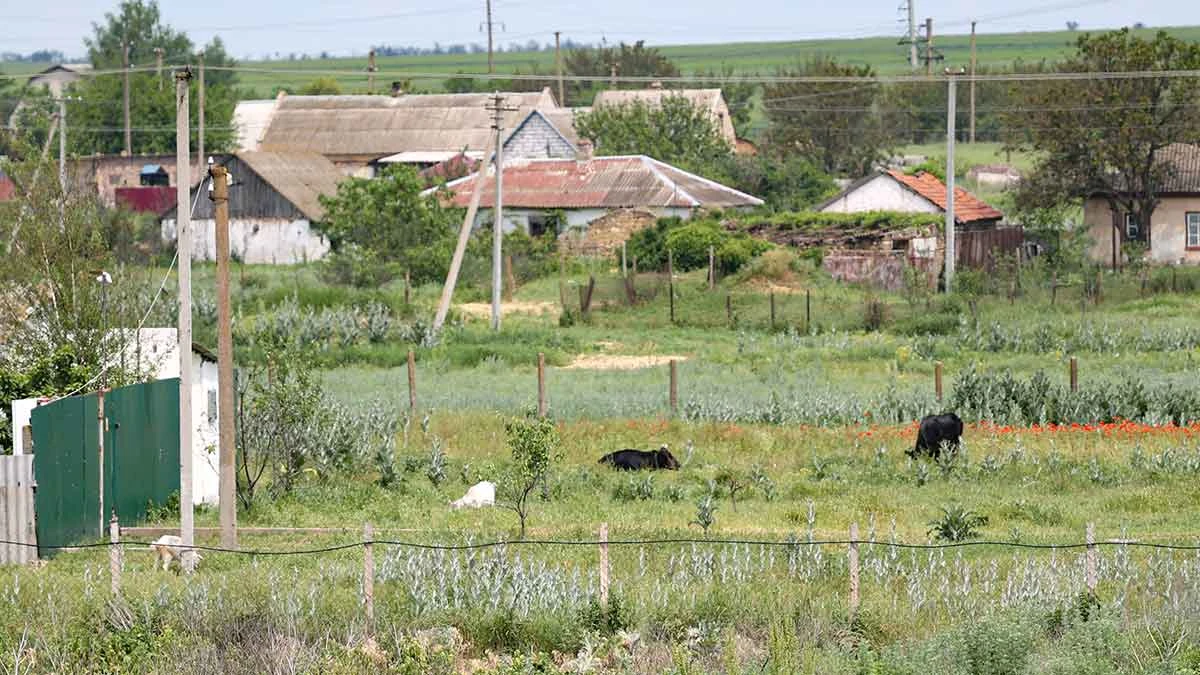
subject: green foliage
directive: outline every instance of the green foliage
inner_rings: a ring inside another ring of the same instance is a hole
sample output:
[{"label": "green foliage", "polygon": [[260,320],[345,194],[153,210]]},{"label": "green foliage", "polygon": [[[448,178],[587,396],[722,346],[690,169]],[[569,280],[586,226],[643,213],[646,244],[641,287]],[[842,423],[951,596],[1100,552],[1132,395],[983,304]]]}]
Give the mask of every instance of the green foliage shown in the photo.
[{"label": "green foliage", "polygon": [[[408,269],[414,283],[443,280],[451,258],[457,211],[441,207],[436,196],[422,196],[423,184],[414,168],[403,166],[392,166],[376,179],[350,178],[341,182],[334,197],[320,197],[327,214],[322,222],[317,224],[318,229],[327,236],[334,251],[327,265],[357,270],[348,277],[355,282],[376,283],[402,275]],[[337,260],[340,255],[352,256],[347,263]],[[343,248],[353,244],[362,250],[347,249],[343,254]],[[367,274],[366,269],[378,270]]]},{"label": "green foliage", "polygon": [[[34,360],[24,369],[0,368],[0,401],[9,402],[19,399],[66,394],[83,386],[90,377],[92,370],[78,361],[74,350],[69,346],[60,346],[54,352]],[[10,408],[6,404],[0,414],[0,454],[6,454],[11,451],[15,430],[11,427]]]},{"label": "green foliage", "polygon": [[594,597],[590,598],[587,604],[579,611],[578,618],[579,623],[585,630],[603,635],[613,635],[620,631],[626,630],[633,625],[633,619],[632,610],[624,602],[619,594],[610,592],[607,605],[601,604],[599,600]]},{"label": "green foliage", "polygon": [[911,176],[916,176],[925,173],[930,173],[944,183],[946,181],[945,168],[944,164],[931,161],[925,161],[920,164],[906,168],[904,173]]},{"label": "green foliage", "polygon": [[640,269],[662,269],[666,268],[668,248],[672,252],[674,269],[679,272],[707,268],[710,246],[714,249],[716,266],[722,274],[733,274],[753,258],[770,249],[770,244],[749,237],[744,234],[731,232],[715,220],[696,220],[686,221],[673,217],[660,219],[655,226],[638,231],[628,240],[626,248],[627,256],[631,258],[636,256]]},{"label": "green foliage", "polygon": [[311,81],[295,93],[302,95],[339,95],[343,93],[342,88],[336,78],[330,77],[320,77]]},{"label": "green foliage", "polygon": [[[619,75],[626,77],[679,77],[680,69],[657,48],[646,47],[644,41],[638,41],[631,45],[623,42],[616,46],[581,47],[569,49],[563,57],[564,69],[570,76],[609,77],[614,65]],[[566,100],[562,105],[586,106],[591,104],[598,86],[595,82],[571,80],[567,85]],[[639,83],[630,86],[637,89],[645,85]]]},{"label": "green foliage", "polygon": [[663,162],[674,164],[728,156],[732,151],[709,111],[695,105],[684,96],[664,96],[659,104],[650,104],[640,101],[617,105],[607,105],[593,108],[590,112],[578,113],[575,118],[576,129],[580,137],[593,140],[598,155],[645,155]]},{"label": "green foliage", "polygon": [[796,155],[787,155],[780,157],[768,154],[761,154],[751,157],[736,155],[715,158],[705,162],[694,163],[685,161],[682,167],[764,200],[764,209],[777,212],[802,210],[810,208],[837,192],[837,187],[832,177],[806,158]]},{"label": "green foliage", "polygon": [[886,326],[890,319],[890,311],[885,301],[873,295],[868,295],[864,301],[863,310],[863,325],[866,330],[871,331],[877,331],[881,330]]},{"label": "green foliage", "polygon": [[518,515],[520,527],[519,539],[525,538],[529,496],[536,486],[545,481],[552,463],[561,457],[559,449],[560,441],[556,425],[550,418],[513,418],[505,423],[505,430],[514,465],[511,472],[498,486],[507,501],[505,505]]},{"label": "green foliage", "polygon": [[959,505],[942,506],[942,516],[929,523],[930,527],[928,533],[940,541],[957,542],[978,537],[977,528],[987,526],[988,518],[982,515],[976,514]]},{"label": "green foliage", "polygon": [[717,506],[712,489],[710,491],[701,497],[697,504],[695,519],[689,523],[699,526],[707,538],[709,530],[715,523]]},{"label": "green foliage", "polygon": [[744,229],[753,228],[772,228],[781,231],[790,231],[799,230],[817,232],[830,229],[895,230],[938,226],[944,224],[944,216],[938,214],[893,212],[889,211],[874,211],[855,213],[832,213],[809,211],[779,213],[767,216],[755,214],[732,218]]},{"label": "green foliage", "polygon": [[[882,91],[881,84],[871,83],[848,88],[843,83],[797,82],[772,82],[764,86],[764,98],[768,101],[766,112],[771,124],[769,134],[772,145],[781,155],[797,152],[815,163],[828,173],[858,177],[865,174],[886,154],[887,136],[880,117],[874,110]],[[795,67],[778,69],[777,74],[786,78],[826,76],[872,78],[875,73],[871,66],[845,65],[828,56],[815,56]]]}]

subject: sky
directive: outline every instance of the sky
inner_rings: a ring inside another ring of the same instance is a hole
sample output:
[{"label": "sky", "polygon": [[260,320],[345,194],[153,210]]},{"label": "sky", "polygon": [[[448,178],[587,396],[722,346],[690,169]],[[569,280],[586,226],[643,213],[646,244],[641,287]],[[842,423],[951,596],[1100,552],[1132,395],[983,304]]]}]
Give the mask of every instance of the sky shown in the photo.
[{"label": "sky", "polygon": [[[554,30],[579,42],[644,40],[653,45],[767,41],[901,35],[904,0],[845,0],[839,3],[798,0],[610,0],[582,3],[547,0],[492,0],[497,42],[504,45],[529,42],[552,43]],[[160,1],[165,21],[200,45],[219,33],[234,57],[260,59],[265,55],[297,53],[364,54],[371,45],[418,46],[484,43],[485,0],[208,0],[204,2]],[[1069,20],[1078,21],[1082,30],[1112,28],[1141,22],[1149,26],[1200,25],[1200,3],[1195,0],[1018,0],[994,4],[979,0],[915,0],[918,22],[929,16],[935,19],[935,34],[966,33],[973,18],[979,21],[979,33],[1061,30]],[[8,0],[0,9],[0,52],[26,53],[40,49],[62,50],[69,58],[85,54],[82,40],[116,3],[112,0],[56,0],[40,12],[37,5]]]}]

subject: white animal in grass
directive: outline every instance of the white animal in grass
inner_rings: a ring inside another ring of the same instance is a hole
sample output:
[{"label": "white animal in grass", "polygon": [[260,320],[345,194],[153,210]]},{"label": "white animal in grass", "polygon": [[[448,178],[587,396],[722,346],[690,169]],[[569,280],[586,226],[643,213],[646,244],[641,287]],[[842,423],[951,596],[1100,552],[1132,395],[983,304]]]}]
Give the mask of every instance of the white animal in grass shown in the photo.
[{"label": "white animal in grass", "polygon": [[[168,570],[173,562],[182,568],[182,557],[184,550],[182,540],[178,535],[163,535],[150,544],[149,548],[155,552],[163,570]],[[199,552],[192,550],[193,565],[198,564],[202,557]]]},{"label": "white animal in grass", "polygon": [[471,507],[476,508],[484,506],[491,506],[495,504],[495,499],[496,485],[488,481],[482,481],[472,486],[462,498],[451,502],[451,506],[456,509],[467,507]]}]

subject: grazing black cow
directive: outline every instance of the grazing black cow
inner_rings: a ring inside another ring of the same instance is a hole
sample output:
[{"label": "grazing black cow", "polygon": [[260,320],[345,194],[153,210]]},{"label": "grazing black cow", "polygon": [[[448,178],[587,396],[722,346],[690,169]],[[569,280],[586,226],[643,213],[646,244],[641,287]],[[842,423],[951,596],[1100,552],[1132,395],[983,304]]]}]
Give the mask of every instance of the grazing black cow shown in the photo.
[{"label": "grazing black cow", "polygon": [[670,452],[665,443],[661,448],[655,451],[644,451],[632,449],[625,449],[605,455],[599,460],[599,464],[607,464],[620,470],[663,469],[676,470],[680,468],[680,464]]},{"label": "grazing black cow", "polygon": [[919,455],[927,454],[935,459],[939,456],[943,442],[957,451],[960,446],[960,441],[964,426],[962,421],[954,412],[940,415],[928,415],[921,420],[916,443],[914,449],[906,452],[910,457],[915,458]]}]

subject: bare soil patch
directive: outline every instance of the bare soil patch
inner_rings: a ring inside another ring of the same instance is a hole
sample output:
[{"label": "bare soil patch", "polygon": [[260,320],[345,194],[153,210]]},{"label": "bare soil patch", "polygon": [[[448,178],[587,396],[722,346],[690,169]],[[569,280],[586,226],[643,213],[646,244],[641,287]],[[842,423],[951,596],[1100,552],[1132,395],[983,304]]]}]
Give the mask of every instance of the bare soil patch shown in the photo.
[{"label": "bare soil patch", "polygon": [[[558,312],[558,304],[550,302],[508,301],[501,304],[501,316],[513,314],[525,314],[542,315]],[[470,318],[482,318],[487,319],[491,317],[491,303],[464,303],[455,306],[463,315]]]},{"label": "bare soil patch", "polygon": [[572,363],[563,369],[612,370],[635,370],[665,365],[673,360],[686,361],[687,357],[676,355],[648,355],[636,356],[628,355],[595,354],[577,356]]}]

